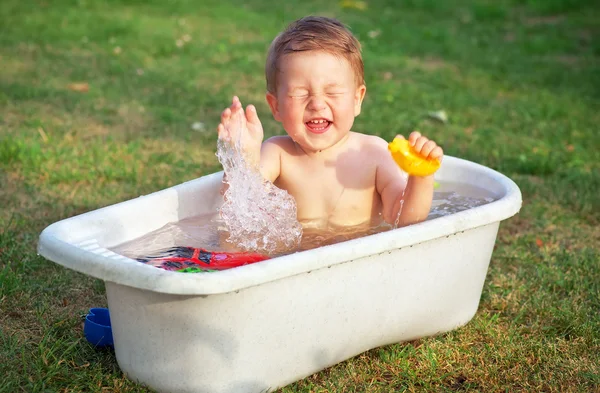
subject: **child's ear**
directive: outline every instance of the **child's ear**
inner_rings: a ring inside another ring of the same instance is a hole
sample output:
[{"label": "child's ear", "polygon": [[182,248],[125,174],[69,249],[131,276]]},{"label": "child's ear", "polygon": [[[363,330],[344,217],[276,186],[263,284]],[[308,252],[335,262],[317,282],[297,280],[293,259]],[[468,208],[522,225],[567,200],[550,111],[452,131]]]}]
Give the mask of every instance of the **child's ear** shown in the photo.
[{"label": "child's ear", "polygon": [[271,92],[267,92],[266,95],[266,99],[273,115],[274,119],[277,121],[281,121],[281,119],[278,108],[277,97],[273,94]]},{"label": "child's ear", "polygon": [[357,89],[355,93],[355,106],[354,110],[355,114],[355,117],[359,115],[361,112],[361,106],[366,93],[366,85],[362,85],[357,88]]}]

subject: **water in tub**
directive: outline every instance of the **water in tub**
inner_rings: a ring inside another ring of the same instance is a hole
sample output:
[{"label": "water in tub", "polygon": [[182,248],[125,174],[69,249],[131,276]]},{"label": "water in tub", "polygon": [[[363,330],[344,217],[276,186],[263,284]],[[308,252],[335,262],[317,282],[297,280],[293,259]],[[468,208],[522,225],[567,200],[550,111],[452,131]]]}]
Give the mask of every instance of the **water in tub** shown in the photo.
[{"label": "water in tub", "polygon": [[[140,238],[116,247],[113,251],[126,256],[148,262],[148,255],[165,255],[163,250],[184,247],[206,250],[205,258],[234,255],[240,252],[251,251],[270,257],[313,248],[393,229],[393,226],[383,223],[372,227],[348,228],[335,227],[312,229],[310,223],[304,223],[304,232],[296,219],[296,208],[293,199],[286,193],[270,184],[266,184],[253,173],[244,175],[237,173],[234,164],[227,174],[230,184],[226,201],[221,210],[212,215],[199,216],[168,224],[163,227]],[[494,198],[485,190],[459,183],[439,183],[435,189],[429,220],[455,213],[492,202]],[[219,157],[227,171],[232,162],[235,153],[231,150],[218,152]],[[194,272],[212,270],[206,268],[186,271]],[[256,262],[263,259],[258,258],[249,262]],[[277,212],[279,220],[271,212]],[[220,144],[219,149],[228,149]],[[243,196],[253,194],[249,199]],[[235,181],[242,182],[236,187]],[[154,265],[166,268],[159,263]],[[241,254],[253,256],[257,254]],[[228,176],[233,171],[234,176]]]},{"label": "water in tub", "polygon": [[[226,225],[217,211],[214,215],[199,216],[168,224],[163,227],[140,238],[116,247],[113,251],[132,258],[140,258],[171,247],[184,246],[209,250],[215,252],[235,253],[246,250],[226,241],[228,232]],[[475,187],[457,183],[440,183],[435,191],[431,210],[427,219],[429,220],[455,213],[492,202],[494,198],[486,191]],[[302,223],[305,227],[299,245],[291,249],[282,242],[268,255],[272,257],[298,251],[305,250],[348,240],[355,238],[393,229],[393,226],[383,223],[373,227],[347,228],[336,227],[312,229],[309,223]]]},{"label": "water in tub", "polygon": [[[286,192],[263,180],[258,170],[248,165],[242,153],[241,130],[245,127],[242,113],[233,116],[227,130],[228,135],[233,137],[233,143],[218,141],[217,156],[224,169],[228,185],[222,207],[213,215],[196,217],[169,224],[136,240],[116,247],[113,251],[148,264],[169,270],[188,272],[202,272],[225,269],[245,264],[258,262],[267,258],[344,241],[391,229],[395,227],[384,223],[369,227],[334,227],[314,229],[310,222],[298,223],[295,200]],[[455,184],[441,184],[435,193],[429,220],[491,202],[492,198],[484,191]]]}]

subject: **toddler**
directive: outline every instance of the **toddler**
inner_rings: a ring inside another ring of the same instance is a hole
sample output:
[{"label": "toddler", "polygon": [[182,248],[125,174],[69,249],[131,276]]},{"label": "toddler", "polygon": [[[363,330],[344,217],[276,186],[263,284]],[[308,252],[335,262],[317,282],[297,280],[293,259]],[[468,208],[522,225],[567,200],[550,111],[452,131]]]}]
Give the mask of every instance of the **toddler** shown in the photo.
[{"label": "toddler", "polygon": [[[275,119],[281,123],[288,135],[272,137],[263,142],[263,130],[255,106],[249,105],[244,109],[239,99],[234,96],[231,106],[223,111],[218,129],[220,139],[227,140],[240,139],[246,161],[258,167],[262,176],[293,196],[296,202],[298,221],[313,227],[378,225],[382,219],[388,223],[403,226],[422,221],[428,216],[432,202],[434,183],[433,177],[406,176],[397,166],[388,150],[388,143],[379,137],[351,131],[355,116],[359,115],[366,90],[360,44],[345,26],[335,19],[309,16],[294,22],[275,38],[269,49],[265,68],[267,87],[266,99]],[[409,143],[425,158],[442,158],[444,152],[436,143],[417,132],[409,135]],[[242,128],[231,126],[232,116],[242,113]]]}]

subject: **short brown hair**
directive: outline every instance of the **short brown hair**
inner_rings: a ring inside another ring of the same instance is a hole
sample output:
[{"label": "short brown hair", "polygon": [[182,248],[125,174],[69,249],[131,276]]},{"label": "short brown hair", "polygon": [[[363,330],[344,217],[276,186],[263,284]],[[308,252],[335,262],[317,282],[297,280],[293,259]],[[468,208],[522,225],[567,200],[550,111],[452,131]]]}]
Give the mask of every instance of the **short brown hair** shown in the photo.
[{"label": "short brown hair", "polygon": [[361,47],[359,42],[352,34],[349,29],[336,19],[316,16],[307,16],[292,23],[274,39],[269,48],[265,68],[267,90],[276,95],[277,85],[277,77],[280,59],[287,54],[306,51],[323,51],[346,59],[354,71],[358,86],[364,85],[364,67],[361,52]]}]

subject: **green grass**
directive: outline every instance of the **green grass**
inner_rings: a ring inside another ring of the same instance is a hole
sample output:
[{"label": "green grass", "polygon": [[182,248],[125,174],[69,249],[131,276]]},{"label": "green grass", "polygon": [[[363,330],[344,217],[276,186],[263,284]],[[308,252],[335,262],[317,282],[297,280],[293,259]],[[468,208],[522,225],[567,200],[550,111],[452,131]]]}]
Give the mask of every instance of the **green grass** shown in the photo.
[{"label": "green grass", "polygon": [[[289,22],[308,13],[334,16],[349,24],[363,44],[368,90],[363,110],[354,129],[388,138],[417,128],[436,139],[448,153],[498,169],[518,182],[525,202],[520,214],[502,224],[477,315],[467,326],[440,336],[374,349],[282,389],[288,392],[499,391],[600,392],[600,136],[600,9],[592,0],[463,0],[452,2],[425,0],[367,0],[367,9],[343,8],[336,2],[294,0],[278,5],[268,0],[90,1],[4,0],[0,6],[0,266],[0,392],[148,392],[122,376],[111,350],[95,350],[83,339],[81,316],[89,307],[106,305],[102,282],[57,266],[36,255],[37,236],[44,227],[58,220],[186,181],[220,169],[215,152],[215,129],[220,112],[235,93],[246,103],[256,104],[268,137],[283,132],[269,116],[264,96],[263,62],[270,39]],[[445,126],[426,119],[426,113],[444,109],[451,119]],[[88,92],[69,90],[70,83],[88,83]],[[191,130],[193,122],[204,122],[204,131]]]}]

